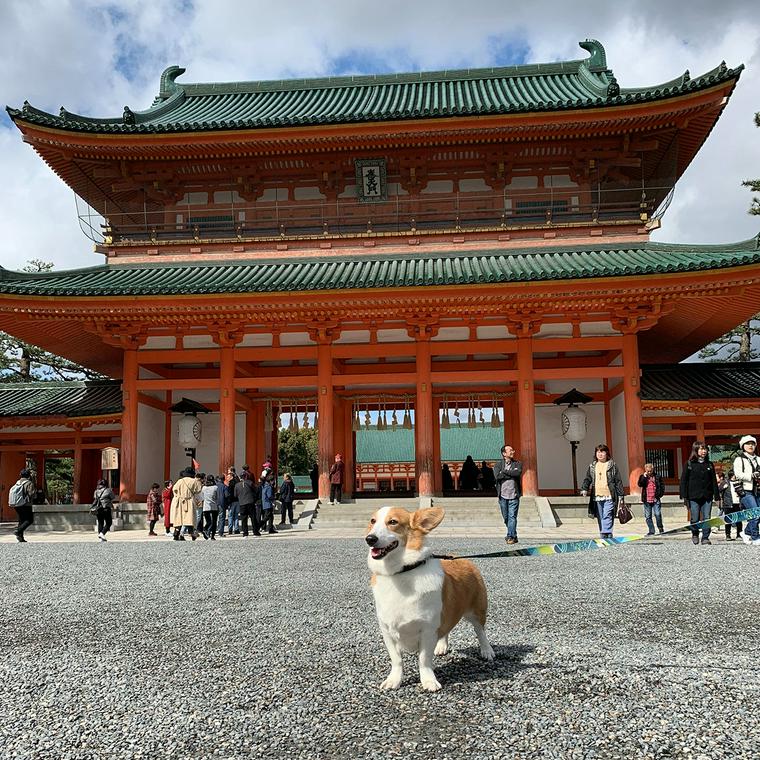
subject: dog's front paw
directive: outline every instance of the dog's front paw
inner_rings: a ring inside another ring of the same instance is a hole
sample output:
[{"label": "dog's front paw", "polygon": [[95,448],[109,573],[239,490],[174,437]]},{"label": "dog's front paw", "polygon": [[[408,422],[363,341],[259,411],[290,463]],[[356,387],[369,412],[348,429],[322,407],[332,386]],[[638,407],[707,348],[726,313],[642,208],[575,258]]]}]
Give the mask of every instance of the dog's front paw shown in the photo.
[{"label": "dog's front paw", "polygon": [[442,686],[433,675],[422,679],[421,681],[421,685],[424,690],[431,692],[435,692],[441,690]]},{"label": "dog's front paw", "polygon": [[495,658],[495,654],[493,649],[489,642],[484,645],[480,647],[480,654],[481,658],[487,661],[493,661]]},{"label": "dog's front paw", "polygon": [[401,684],[402,678],[402,673],[391,671],[387,678],[380,684],[380,688],[384,690],[394,690],[399,688]]},{"label": "dog's front paw", "polygon": [[448,654],[448,642],[446,638],[442,638],[438,640],[438,641],[434,650],[434,654],[440,656]]}]

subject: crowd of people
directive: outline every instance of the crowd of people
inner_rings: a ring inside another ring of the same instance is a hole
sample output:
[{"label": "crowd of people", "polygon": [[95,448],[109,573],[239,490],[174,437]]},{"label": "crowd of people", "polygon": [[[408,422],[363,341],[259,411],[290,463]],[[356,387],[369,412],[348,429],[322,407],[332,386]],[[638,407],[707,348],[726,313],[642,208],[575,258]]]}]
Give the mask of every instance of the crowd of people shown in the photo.
[{"label": "crowd of people", "polygon": [[[153,483],[146,501],[149,536],[157,536],[155,528],[162,519],[166,536],[182,542],[187,536],[212,540],[231,534],[249,535],[260,536],[263,531],[275,535],[275,513],[280,500],[279,524],[293,523],[294,482],[287,472],[278,488],[271,460],[268,456],[256,477],[245,464],[239,477],[233,466],[222,475],[205,474],[186,467],[175,482]],[[755,436],[744,434],[730,470],[724,471],[710,462],[708,446],[702,441],[694,442],[690,456],[682,469],[679,492],[685,507],[694,545],[710,545],[711,526],[697,524],[710,520],[713,505],[718,505],[723,516],[760,506],[760,460]],[[492,469],[484,460],[480,469],[469,455],[459,473],[460,490],[495,490],[506,529],[507,544],[518,543],[517,528],[520,499],[522,495],[522,466],[512,445],[504,445],[501,450],[501,458]],[[601,538],[612,538],[615,520],[625,508],[625,493],[621,474],[606,444],[598,444],[581,486],[581,495],[589,497],[589,514],[597,520]],[[661,501],[665,491],[664,482],[651,463],[646,463],[638,482],[648,535],[665,532]],[[19,542],[25,542],[24,533],[33,522],[33,506],[37,491],[31,471],[24,468],[9,492],[9,503],[18,513],[18,525],[14,533]],[[104,542],[112,524],[115,495],[105,480],[98,480],[90,512],[96,517],[99,541]],[[752,518],[744,525],[740,522],[724,525],[726,541],[741,539],[746,544],[760,546],[760,519]],[[328,474],[330,479],[330,503],[340,503],[345,469],[341,454],[337,454]],[[454,490],[452,476],[447,464],[443,464],[443,491]],[[319,473],[315,464],[310,474],[313,490],[317,490]]]}]

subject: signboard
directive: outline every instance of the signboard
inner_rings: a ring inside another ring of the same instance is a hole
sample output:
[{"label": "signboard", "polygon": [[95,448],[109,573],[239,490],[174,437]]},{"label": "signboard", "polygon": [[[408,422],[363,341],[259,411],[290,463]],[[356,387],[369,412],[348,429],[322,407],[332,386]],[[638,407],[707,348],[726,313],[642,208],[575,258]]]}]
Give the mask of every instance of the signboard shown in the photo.
[{"label": "signboard", "polygon": [[356,182],[357,186],[358,200],[366,203],[387,201],[386,163],[384,158],[376,158],[372,159],[355,159]]},{"label": "signboard", "polygon": [[101,451],[101,470],[119,470],[119,450],[114,447],[107,447]]}]

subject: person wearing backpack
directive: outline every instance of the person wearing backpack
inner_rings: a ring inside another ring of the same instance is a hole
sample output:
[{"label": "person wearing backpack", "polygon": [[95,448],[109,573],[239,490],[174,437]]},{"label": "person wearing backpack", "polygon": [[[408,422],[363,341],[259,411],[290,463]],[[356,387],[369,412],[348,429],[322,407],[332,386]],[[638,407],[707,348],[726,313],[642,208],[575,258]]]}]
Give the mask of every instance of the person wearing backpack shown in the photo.
[{"label": "person wearing backpack", "polygon": [[16,511],[18,516],[18,525],[14,533],[18,542],[26,542],[24,535],[25,530],[34,523],[33,510],[33,501],[37,491],[36,486],[31,478],[31,471],[25,468],[20,471],[18,480],[11,488],[9,492],[9,506],[13,507]]},{"label": "person wearing backpack", "polygon": [[[745,510],[757,508],[760,504],[760,459],[757,455],[757,441],[753,435],[745,435],[739,440],[740,450],[733,463],[733,470],[737,484],[736,490],[740,497],[741,508]],[[760,518],[754,518],[747,521],[743,531],[738,534],[747,545],[760,546]]]},{"label": "person wearing backpack", "polygon": [[100,542],[106,542],[106,533],[110,530],[112,523],[112,513],[113,503],[115,496],[113,492],[107,484],[105,480],[102,479],[97,482],[97,486],[94,495],[92,509],[96,515],[98,531],[98,538]]}]

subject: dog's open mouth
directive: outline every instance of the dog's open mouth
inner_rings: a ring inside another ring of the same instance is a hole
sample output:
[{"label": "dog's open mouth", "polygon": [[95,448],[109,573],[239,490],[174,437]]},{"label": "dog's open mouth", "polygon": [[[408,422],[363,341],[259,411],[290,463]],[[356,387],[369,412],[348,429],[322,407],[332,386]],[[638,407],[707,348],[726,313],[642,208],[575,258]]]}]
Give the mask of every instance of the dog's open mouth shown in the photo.
[{"label": "dog's open mouth", "polygon": [[398,546],[398,541],[395,541],[385,547],[371,547],[371,556],[373,559],[380,560],[384,558],[388,554]]}]

